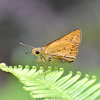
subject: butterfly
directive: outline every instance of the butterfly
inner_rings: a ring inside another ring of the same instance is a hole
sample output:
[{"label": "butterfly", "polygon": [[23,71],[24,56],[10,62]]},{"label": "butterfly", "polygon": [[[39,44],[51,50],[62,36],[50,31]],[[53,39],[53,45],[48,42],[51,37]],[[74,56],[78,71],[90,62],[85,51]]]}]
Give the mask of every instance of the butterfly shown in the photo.
[{"label": "butterfly", "polygon": [[74,61],[76,57],[78,52],[78,48],[80,44],[81,40],[81,33],[80,29],[77,29],[60,38],[50,43],[43,47],[33,48],[32,51],[33,54],[38,57],[37,62],[43,62],[41,63],[46,62],[56,62],[54,61],[64,63],[70,63]]},{"label": "butterfly", "polygon": [[38,47],[39,48],[34,48],[32,51],[33,54],[39,58],[38,61],[42,61],[43,60],[45,62],[55,61],[63,63],[69,62],[67,63],[73,62],[76,57],[77,53],[78,53],[78,49],[81,39],[81,33],[80,29],[77,29],[68,34],[62,37],[61,38],[54,41],[50,43],[45,46],[40,48]]}]

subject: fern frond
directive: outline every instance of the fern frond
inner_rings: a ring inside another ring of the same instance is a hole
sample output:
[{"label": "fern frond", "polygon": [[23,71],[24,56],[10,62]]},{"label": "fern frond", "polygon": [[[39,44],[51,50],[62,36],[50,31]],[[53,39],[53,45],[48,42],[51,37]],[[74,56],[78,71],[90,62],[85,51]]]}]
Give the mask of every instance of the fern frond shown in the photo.
[{"label": "fern frond", "polygon": [[56,70],[52,71],[52,69],[50,66],[48,70],[44,72],[43,68],[41,66],[39,71],[36,71],[36,67],[34,66],[31,67],[33,68],[29,70],[29,66],[26,65],[24,69],[21,65],[20,65],[12,67],[13,66],[7,66],[3,63],[0,64],[0,69],[3,71],[12,73],[14,76],[18,78],[20,82],[24,84],[23,88],[28,91],[29,91],[32,97],[35,98],[42,98],[44,100],[50,100],[54,98],[54,99],[63,100],[93,100],[100,96],[100,83],[97,84],[93,86],[90,86],[96,81],[96,77],[94,76],[89,80],[90,77],[87,73],[84,79],[79,80],[79,79],[81,76],[81,72],[78,71],[76,75],[72,77],[72,71],[69,72],[69,74],[61,78],[60,78],[64,71],[64,69],[62,68],[60,68],[60,71]]}]

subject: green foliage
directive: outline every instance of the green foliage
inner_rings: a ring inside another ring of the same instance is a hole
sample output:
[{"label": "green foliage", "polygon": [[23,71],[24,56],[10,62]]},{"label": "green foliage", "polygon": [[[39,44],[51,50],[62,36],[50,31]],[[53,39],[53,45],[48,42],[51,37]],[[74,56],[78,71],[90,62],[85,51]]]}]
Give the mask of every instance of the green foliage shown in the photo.
[{"label": "green foliage", "polygon": [[89,100],[93,100],[100,96],[100,83],[94,85],[92,84],[96,81],[96,77],[94,76],[93,75],[91,80],[89,80],[89,75],[85,74],[87,75],[82,79],[79,80],[79,79],[81,76],[81,72],[78,71],[76,75],[72,77],[72,73],[73,74],[70,70],[70,73],[67,75],[61,78],[61,74],[62,75],[64,71],[61,67],[59,72],[56,68],[53,72],[51,66],[47,71],[43,72],[44,71],[42,67],[40,67],[39,71],[36,71],[36,66],[33,66],[32,69],[29,69],[29,66],[26,65],[24,69],[20,64],[17,68],[17,66],[11,67],[13,66],[6,66],[6,64],[2,63],[0,65],[0,69],[3,71],[12,73],[14,76],[18,78],[20,82],[24,84],[23,88],[27,91],[29,91],[32,98],[38,98],[37,100],[40,98],[44,100],[53,100],[51,99],[58,100],[80,100],[78,99],[84,100],[82,99]]}]

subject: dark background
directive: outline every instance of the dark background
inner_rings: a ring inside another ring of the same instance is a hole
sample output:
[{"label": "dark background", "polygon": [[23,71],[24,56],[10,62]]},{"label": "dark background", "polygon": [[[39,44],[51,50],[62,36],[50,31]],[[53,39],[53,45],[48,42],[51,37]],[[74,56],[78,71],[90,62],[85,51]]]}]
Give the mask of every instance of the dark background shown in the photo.
[{"label": "dark background", "polygon": [[[77,28],[80,28],[82,32],[82,42],[80,46],[78,55],[74,63],[72,64],[60,64],[56,63],[61,67],[64,67],[65,71],[65,76],[70,70],[73,71],[76,75],[76,71],[80,71],[83,73],[81,77],[84,77],[86,73],[92,75],[96,75],[97,77],[97,82],[100,82],[100,73],[99,75],[100,67],[100,1],[98,0],[67,0],[0,0],[0,62],[4,62],[8,65],[18,65],[20,64],[24,66],[25,65],[31,65],[29,66],[35,65],[37,58],[33,56],[35,55],[31,54],[24,55],[24,52],[31,51],[32,49],[28,47],[25,47],[19,44],[21,42],[36,47],[40,47],[44,46],[50,42],[65,35],[70,32]],[[22,84],[19,83],[17,79],[10,74],[0,71],[0,99],[3,100],[32,100],[32,99],[27,92],[22,89]],[[48,66],[48,63],[45,64]]]}]

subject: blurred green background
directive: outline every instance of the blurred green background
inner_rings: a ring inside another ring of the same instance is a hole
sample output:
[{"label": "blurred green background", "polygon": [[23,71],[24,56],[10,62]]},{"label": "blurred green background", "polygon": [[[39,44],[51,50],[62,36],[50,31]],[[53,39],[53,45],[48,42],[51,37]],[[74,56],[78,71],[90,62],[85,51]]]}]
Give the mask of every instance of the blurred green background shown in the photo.
[{"label": "blurred green background", "polygon": [[[100,29],[100,1],[98,0],[81,0],[30,0],[0,0],[0,62],[4,62],[8,65],[18,65],[20,64],[24,66],[25,65],[31,65],[29,66],[35,65],[37,57],[35,57],[32,53],[25,55],[24,56],[24,52],[27,52],[32,50],[32,48],[22,46],[18,43],[22,42],[29,45],[36,47],[40,47],[44,46],[50,42],[54,41],[54,40],[63,36],[77,28],[80,28],[82,32],[82,42],[79,48],[79,52],[77,57],[74,63],[72,64],[66,64],[56,63],[60,66],[58,67],[63,67],[65,70],[65,75],[69,73],[70,70],[74,72],[75,75],[77,71],[82,71],[82,77],[84,77],[86,73],[92,75],[96,75],[97,77],[97,83],[100,82]],[[30,97],[28,92],[23,90],[22,87],[23,85],[14,77],[11,74],[0,71],[0,100],[34,100]],[[48,63],[46,63],[46,66],[51,65]]]}]

